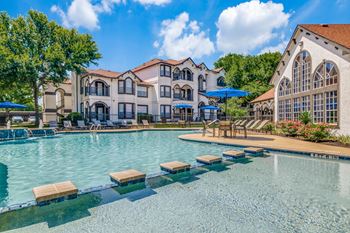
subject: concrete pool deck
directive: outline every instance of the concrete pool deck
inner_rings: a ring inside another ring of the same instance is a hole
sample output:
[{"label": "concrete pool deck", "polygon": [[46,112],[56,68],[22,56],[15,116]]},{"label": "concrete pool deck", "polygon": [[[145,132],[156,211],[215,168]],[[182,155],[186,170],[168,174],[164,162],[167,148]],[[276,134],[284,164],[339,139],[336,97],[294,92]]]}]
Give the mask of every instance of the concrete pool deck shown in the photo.
[{"label": "concrete pool deck", "polygon": [[316,143],[285,137],[273,135],[259,134],[248,135],[248,138],[244,138],[241,134],[234,138],[214,137],[210,135],[202,136],[202,134],[188,134],[179,136],[180,139],[184,140],[200,142],[206,142],[238,146],[253,147],[261,147],[267,149],[280,150],[284,151],[297,152],[303,152],[313,154],[324,154],[329,155],[342,156],[350,159],[350,148],[328,145],[320,143]]}]

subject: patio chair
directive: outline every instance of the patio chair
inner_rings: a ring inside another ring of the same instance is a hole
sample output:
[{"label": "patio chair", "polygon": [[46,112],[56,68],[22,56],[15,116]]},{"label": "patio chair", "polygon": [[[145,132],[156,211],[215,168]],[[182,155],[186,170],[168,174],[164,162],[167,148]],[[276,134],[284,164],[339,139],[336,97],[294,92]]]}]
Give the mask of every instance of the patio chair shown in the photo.
[{"label": "patio chair", "polygon": [[70,130],[74,129],[72,125],[70,120],[65,120],[64,122],[63,120],[63,125],[64,129],[69,129]]},{"label": "patio chair", "polygon": [[142,120],[143,127],[146,128],[150,128],[150,124],[149,124],[148,120]]},{"label": "patio chair", "polygon": [[136,120],[131,120],[131,126],[135,128],[139,128],[139,126]]},{"label": "patio chair", "polygon": [[256,126],[260,124],[261,122],[261,120],[255,120],[255,122],[248,127],[246,128],[249,130],[254,130]]},{"label": "patio chair", "polygon": [[224,132],[224,137],[227,137],[227,132],[231,132],[230,133],[231,138],[233,135],[232,125],[230,121],[221,121],[220,120],[219,125],[218,135],[220,138],[221,132]]},{"label": "patio chair", "polygon": [[88,129],[88,126],[86,125],[84,120],[78,120],[77,123],[77,128],[80,129]]},{"label": "patio chair", "polygon": [[55,129],[59,128],[57,122],[58,121],[49,121],[49,127],[51,128],[55,128]]},{"label": "patio chair", "polygon": [[186,127],[186,121],[182,120],[179,120],[178,123],[179,127],[184,128]]}]

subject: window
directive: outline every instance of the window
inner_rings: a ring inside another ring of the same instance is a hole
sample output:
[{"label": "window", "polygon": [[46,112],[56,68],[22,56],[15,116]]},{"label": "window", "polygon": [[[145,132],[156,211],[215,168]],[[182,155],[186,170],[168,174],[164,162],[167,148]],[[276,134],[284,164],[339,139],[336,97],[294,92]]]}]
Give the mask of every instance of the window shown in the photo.
[{"label": "window", "polygon": [[314,94],[313,99],[314,97],[313,106],[313,114],[314,122],[316,123],[320,123],[324,122],[324,106],[323,93],[318,93],[320,94]]},{"label": "window", "polygon": [[148,105],[137,105],[137,113],[140,114],[148,114]]},{"label": "window", "polygon": [[285,120],[285,102],[284,100],[280,100],[279,102],[278,100],[278,118],[280,121]]},{"label": "window", "polygon": [[121,94],[134,94],[134,83],[131,78],[127,78],[124,80],[119,80],[118,83],[118,93]]},{"label": "window", "polygon": [[160,76],[169,77],[171,77],[171,67],[167,65],[160,65]]},{"label": "window", "polygon": [[279,96],[283,96],[290,95],[291,93],[291,85],[290,81],[286,78],[282,78],[284,79],[281,81],[279,85],[278,94]]},{"label": "window", "polygon": [[206,81],[205,79],[201,74],[198,78],[198,90],[201,91],[205,91],[206,89]]},{"label": "window", "polygon": [[168,86],[161,85],[160,88],[160,97],[164,97],[171,98],[171,88],[172,87]]},{"label": "window", "polygon": [[293,101],[293,116],[294,120],[299,120],[299,118],[301,107],[300,98],[294,98]]},{"label": "window", "polygon": [[175,68],[173,72],[173,80],[177,80],[181,79],[181,73],[179,68]]},{"label": "window", "polygon": [[137,89],[137,96],[140,97],[146,97],[147,99],[148,95],[148,87],[144,86],[138,86]]},{"label": "window", "polygon": [[286,100],[285,101],[285,116],[286,120],[292,120],[292,112],[291,105],[291,101],[292,100],[288,99]]},{"label": "window", "polygon": [[318,67],[315,73],[314,80],[314,87],[315,89],[324,87],[325,86],[330,86],[338,83],[338,74],[337,69],[334,63],[330,62],[326,61],[328,62],[325,62]]},{"label": "window", "polygon": [[121,119],[134,119],[134,104],[132,103],[119,103],[118,106],[118,118]]},{"label": "window", "polygon": [[326,109],[326,123],[337,123],[337,114],[338,116],[337,109],[337,91],[331,91],[325,93]]},{"label": "window", "polygon": [[226,85],[224,78],[225,77],[219,77],[217,80],[217,86],[221,87],[225,87]]},{"label": "window", "polygon": [[310,90],[310,86],[311,78],[310,80],[311,72],[311,57],[310,55],[307,51],[303,51],[299,53],[295,59],[293,67],[293,92],[296,93],[302,92]]},{"label": "window", "polygon": [[301,105],[301,111],[304,112],[309,112],[311,111],[310,104],[310,96],[305,96],[301,97],[302,102]]},{"label": "window", "polygon": [[161,118],[163,118],[170,119],[171,117],[171,105],[160,105],[160,114]]},{"label": "window", "polygon": [[184,80],[193,81],[193,77],[192,73],[189,69],[185,68],[182,72],[182,79]]}]

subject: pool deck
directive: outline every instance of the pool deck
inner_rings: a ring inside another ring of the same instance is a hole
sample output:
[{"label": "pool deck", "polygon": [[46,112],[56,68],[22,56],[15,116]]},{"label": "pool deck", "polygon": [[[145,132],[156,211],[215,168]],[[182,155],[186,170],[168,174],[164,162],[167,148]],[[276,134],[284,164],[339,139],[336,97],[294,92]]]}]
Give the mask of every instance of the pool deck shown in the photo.
[{"label": "pool deck", "polygon": [[251,134],[245,139],[241,134],[234,138],[214,137],[210,135],[202,136],[202,134],[188,134],[179,136],[180,139],[191,141],[204,142],[223,144],[238,146],[255,147],[261,147],[267,149],[278,150],[292,152],[298,152],[314,154],[324,154],[329,155],[342,156],[350,159],[350,148],[328,145],[320,143],[316,143],[285,137],[273,135]]}]

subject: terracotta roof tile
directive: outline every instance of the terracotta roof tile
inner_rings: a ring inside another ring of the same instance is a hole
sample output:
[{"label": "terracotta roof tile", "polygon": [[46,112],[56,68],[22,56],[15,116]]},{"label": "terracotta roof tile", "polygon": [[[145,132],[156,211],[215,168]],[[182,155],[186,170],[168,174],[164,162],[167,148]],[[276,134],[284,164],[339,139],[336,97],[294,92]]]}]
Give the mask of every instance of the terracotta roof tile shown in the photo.
[{"label": "terracotta roof tile", "polygon": [[271,99],[275,98],[274,97],[274,91],[275,89],[273,88],[271,89],[258,97],[252,101],[250,102],[253,103],[259,102]]},{"label": "terracotta roof tile", "polygon": [[338,44],[347,48],[350,48],[350,24],[301,24],[299,26],[309,31],[327,39]]},{"label": "terracotta roof tile", "polygon": [[97,69],[95,70],[87,70],[87,73],[86,74],[94,75],[110,78],[116,78],[122,73],[118,72],[111,71],[109,70]]},{"label": "terracotta roof tile", "polygon": [[131,71],[136,72],[137,72],[144,69],[155,65],[161,63],[166,63],[172,65],[178,65],[182,63],[188,59],[189,58],[178,60],[171,59],[165,60],[164,60],[156,58],[146,62],[141,65],[136,67]]}]

